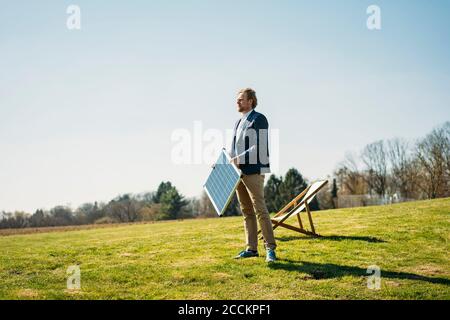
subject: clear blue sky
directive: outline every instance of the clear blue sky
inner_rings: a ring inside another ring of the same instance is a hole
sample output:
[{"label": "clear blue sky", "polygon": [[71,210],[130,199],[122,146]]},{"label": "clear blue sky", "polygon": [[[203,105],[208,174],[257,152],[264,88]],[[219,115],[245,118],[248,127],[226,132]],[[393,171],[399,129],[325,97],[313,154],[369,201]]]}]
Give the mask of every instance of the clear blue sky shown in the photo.
[{"label": "clear blue sky", "polygon": [[[362,1],[199,1],[56,1],[1,1],[0,22],[0,210],[25,210],[30,212],[60,204],[76,206],[87,201],[106,201],[121,193],[155,190],[160,181],[171,180],[185,196],[198,196],[209,171],[208,164],[175,165],[171,160],[171,133],[178,128],[193,130],[194,121],[202,121],[204,128],[230,129],[239,115],[235,110],[235,95],[238,88],[250,86],[256,89],[260,102],[258,109],[268,117],[271,128],[280,130],[280,161],[277,173],[284,174],[289,167],[296,167],[310,180],[329,175],[347,151],[358,151],[366,144],[376,140],[395,137],[418,138],[450,118],[450,1]],[[373,3],[381,7],[382,31],[369,31],[366,27],[366,8]],[[81,31],[69,31],[66,27],[66,9],[71,3],[81,7]]]}]

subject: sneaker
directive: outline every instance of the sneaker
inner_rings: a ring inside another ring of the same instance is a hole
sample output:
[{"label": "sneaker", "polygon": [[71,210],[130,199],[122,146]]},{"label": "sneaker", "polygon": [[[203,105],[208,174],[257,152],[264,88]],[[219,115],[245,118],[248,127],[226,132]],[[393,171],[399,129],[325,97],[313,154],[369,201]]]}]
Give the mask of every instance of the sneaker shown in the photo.
[{"label": "sneaker", "polygon": [[267,249],[266,254],[266,262],[268,263],[275,262],[276,260],[276,255],[274,250],[272,249]]},{"label": "sneaker", "polygon": [[258,252],[257,251],[249,250],[243,250],[245,251],[241,251],[235,258],[235,259],[248,258],[252,257],[256,257],[258,256]]}]

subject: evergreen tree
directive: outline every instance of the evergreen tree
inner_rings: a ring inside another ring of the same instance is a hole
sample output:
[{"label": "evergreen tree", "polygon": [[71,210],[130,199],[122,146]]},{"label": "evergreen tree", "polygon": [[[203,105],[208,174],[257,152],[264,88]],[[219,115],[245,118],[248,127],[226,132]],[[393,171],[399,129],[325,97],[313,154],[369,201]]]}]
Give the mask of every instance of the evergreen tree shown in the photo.
[{"label": "evergreen tree", "polygon": [[[281,183],[279,189],[279,193],[282,200],[283,205],[288,203],[308,187],[307,181],[306,181],[298,170],[294,168],[289,169]],[[319,204],[316,196],[309,204],[310,210],[314,211],[319,210]]]},{"label": "evergreen tree", "polygon": [[165,220],[170,219],[176,219],[180,214],[182,209],[188,204],[184,197],[179,193],[175,187],[171,187],[170,189],[163,193],[160,197],[161,210],[162,216],[161,214],[161,219]]},{"label": "evergreen tree", "polygon": [[294,168],[290,168],[287,172],[279,188],[279,193],[283,204],[286,204],[307,188],[307,184],[305,180],[298,170]]},{"label": "evergreen tree", "polygon": [[336,209],[337,205],[338,190],[336,180],[334,177],[333,181],[333,185],[331,191],[331,199],[333,206],[334,209],[335,207]]},{"label": "evergreen tree", "polygon": [[161,182],[153,198],[154,203],[160,203],[162,195],[164,194],[173,188],[174,188],[170,182],[169,181],[167,182]]},{"label": "evergreen tree", "polygon": [[337,194],[338,190],[337,185],[335,177],[333,180],[333,184],[332,188],[331,193],[332,198],[336,198],[337,196]]},{"label": "evergreen tree", "polygon": [[282,177],[278,178],[277,176],[272,174],[269,178],[264,189],[266,204],[269,212],[275,212],[279,211],[284,204],[279,189],[282,182]]}]

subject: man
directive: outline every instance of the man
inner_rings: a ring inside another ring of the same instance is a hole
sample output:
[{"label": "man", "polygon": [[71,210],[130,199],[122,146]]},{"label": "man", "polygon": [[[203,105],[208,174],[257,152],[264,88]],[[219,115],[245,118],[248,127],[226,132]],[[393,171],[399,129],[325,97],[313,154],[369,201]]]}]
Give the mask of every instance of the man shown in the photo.
[{"label": "man", "polygon": [[276,246],[271,220],[265,203],[264,194],[264,173],[270,173],[269,155],[268,148],[268,121],[264,115],[255,111],[257,104],[256,92],[248,87],[239,91],[237,99],[237,111],[241,113],[241,119],[237,121],[234,130],[233,142],[231,148],[231,161],[237,165],[243,174],[242,180],[237,188],[237,195],[240,205],[241,210],[243,214],[246,238],[246,249],[238,254],[237,259],[244,258],[254,257],[258,256],[257,248],[258,244],[257,223],[257,219],[261,228],[266,250],[266,262],[274,262],[276,258],[275,250]]}]

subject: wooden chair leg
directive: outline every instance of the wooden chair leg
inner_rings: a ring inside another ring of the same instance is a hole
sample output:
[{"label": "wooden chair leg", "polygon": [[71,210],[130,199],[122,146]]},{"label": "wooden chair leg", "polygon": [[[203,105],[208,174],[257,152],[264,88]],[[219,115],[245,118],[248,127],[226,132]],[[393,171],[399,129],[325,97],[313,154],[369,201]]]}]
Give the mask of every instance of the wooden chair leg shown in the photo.
[{"label": "wooden chair leg", "polygon": [[311,230],[313,234],[316,234],[312,218],[311,213],[309,207],[309,206],[306,202],[305,205],[308,216],[309,221],[311,228]]},{"label": "wooden chair leg", "polygon": [[300,213],[297,213],[297,217],[299,224],[300,228],[303,229],[304,229],[303,225],[301,220]]}]

